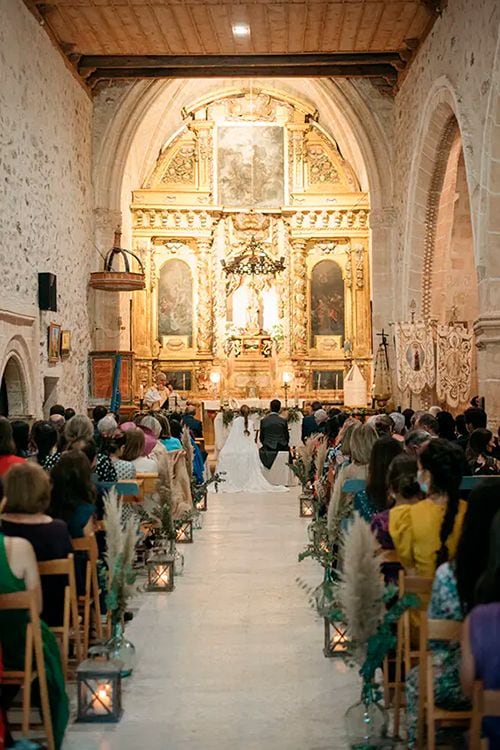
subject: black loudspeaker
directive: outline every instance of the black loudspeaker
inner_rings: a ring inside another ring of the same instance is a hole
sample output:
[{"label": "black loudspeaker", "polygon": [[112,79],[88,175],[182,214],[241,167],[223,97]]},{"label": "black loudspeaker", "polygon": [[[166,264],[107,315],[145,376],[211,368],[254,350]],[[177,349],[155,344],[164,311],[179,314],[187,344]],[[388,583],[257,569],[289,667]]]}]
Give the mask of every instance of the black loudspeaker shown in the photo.
[{"label": "black loudspeaker", "polygon": [[39,309],[42,310],[57,312],[57,278],[55,274],[49,273],[38,273],[38,295]]}]

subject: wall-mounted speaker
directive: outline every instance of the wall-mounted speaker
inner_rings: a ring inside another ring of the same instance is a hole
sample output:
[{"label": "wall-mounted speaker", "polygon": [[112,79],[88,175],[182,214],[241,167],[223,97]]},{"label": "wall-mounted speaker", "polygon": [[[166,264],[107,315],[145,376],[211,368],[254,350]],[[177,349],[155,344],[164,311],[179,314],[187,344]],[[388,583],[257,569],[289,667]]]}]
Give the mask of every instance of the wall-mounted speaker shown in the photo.
[{"label": "wall-mounted speaker", "polygon": [[40,310],[43,310],[57,312],[57,278],[55,274],[49,273],[38,273],[38,301]]}]

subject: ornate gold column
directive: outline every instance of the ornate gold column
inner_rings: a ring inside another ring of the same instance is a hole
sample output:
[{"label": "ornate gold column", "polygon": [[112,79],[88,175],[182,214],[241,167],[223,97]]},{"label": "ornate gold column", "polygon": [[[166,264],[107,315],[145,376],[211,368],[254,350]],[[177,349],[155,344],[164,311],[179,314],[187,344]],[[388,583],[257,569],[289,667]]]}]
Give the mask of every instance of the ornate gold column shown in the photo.
[{"label": "ornate gold column", "polygon": [[213,342],[213,319],[211,285],[210,263],[211,255],[211,241],[207,239],[197,239],[197,271],[198,275],[197,336],[197,342],[198,354],[211,354]]},{"label": "ornate gold column", "polygon": [[307,294],[306,241],[303,239],[291,239],[293,263],[293,323],[291,327],[292,333],[293,349],[293,353],[297,355],[305,355],[308,349],[307,334]]}]

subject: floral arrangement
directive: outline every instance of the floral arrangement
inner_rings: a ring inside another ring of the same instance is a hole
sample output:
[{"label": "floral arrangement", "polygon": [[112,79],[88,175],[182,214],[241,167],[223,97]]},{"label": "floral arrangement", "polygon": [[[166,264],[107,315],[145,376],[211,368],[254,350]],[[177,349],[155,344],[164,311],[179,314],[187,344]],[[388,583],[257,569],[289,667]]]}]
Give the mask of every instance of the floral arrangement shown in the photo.
[{"label": "floral arrangement", "polygon": [[359,666],[359,672],[363,680],[363,696],[373,695],[375,699],[379,699],[378,690],[374,689],[375,672],[381,665],[385,656],[396,644],[396,637],[393,626],[407,609],[418,605],[418,597],[409,593],[398,599],[396,586],[385,586],[380,567],[380,560],[377,556],[379,545],[367,522],[358,513],[346,529],[342,543],[342,570],[332,588],[332,606],[327,616],[333,622],[341,622],[346,625],[349,644],[345,658]]},{"label": "floral arrangement", "polygon": [[277,353],[282,349],[285,339],[283,327],[282,323],[276,323],[271,327],[270,336],[276,348]]},{"label": "floral arrangement", "polygon": [[296,455],[290,464],[290,468],[301,484],[303,491],[311,488],[314,479],[315,467],[314,457],[318,446],[318,443],[322,436],[314,434],[305,440],[305,445],[299,448]]},{"label": "floral arrangement", "polygon": [[128,601],[135,592],[134,584],[136,577],[133,567],[138,536],[138,526],[135,518],[129,518],[122,527],[122,503],[114,487],[104,497],[104,518],[106,530],[106,544],[105,559],[108,567],[109,575],[108,591],[106,597],[106,603],[111,614],[112,622],[116,623],[121,621],[125,612]]},{"label": "floral arrangement", "polygon": [[200,484],[196,484],[196,482],[193,477],[191,486],[192,492],[193,500],[195,504],[201,500],[204,496],[208,490],[208,487],[213,484],[215,485],[215,492],[217,492],[219,484],[225,481],[224,476],[226,472],[217,472],[219,473],[214,473],[211,477]]},{"label": "floral arrangement", "polygon": [[[223,423],[224,427],[228,427],[236,417],[240,416],[240,410],[238,409],[222,408]],[[256,415],[263,416],[269,411],[264,409],[256,407],[251,407],[249,411],[250,415]]]},{"label": "floral arrangement", "polygon": [[189,430],[187,426],[184,426],[182,430],[181,439],[182,446],[185,452],[186,456],[187,471],[190,478],[193,476],[193,471],[194,449],[191,440],[191,435]]},{"label": "floral arrangement", "polygon": [[288,414],[287,415],[287,420],[289,424],[300,422],[299,421],[302,414],[301,410],[295,406],[287,407]]}]

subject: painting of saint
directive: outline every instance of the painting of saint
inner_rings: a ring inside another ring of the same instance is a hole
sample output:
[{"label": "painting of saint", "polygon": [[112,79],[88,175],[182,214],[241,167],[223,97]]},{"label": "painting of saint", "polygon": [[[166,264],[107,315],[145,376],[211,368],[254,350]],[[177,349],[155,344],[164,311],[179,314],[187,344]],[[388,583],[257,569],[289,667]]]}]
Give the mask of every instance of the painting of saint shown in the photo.
[{"label": "painting of saint", "polygon": [[328,336],[337,335],[344,336],[344,286],[341,269],[335,261],[325,260],[315,264],[312,273],[310,287],[310,300],[311,330],[312,336]]},{"label": "painting of saint", "polygon": [[218,204],[234,207],[256,207],[269,208],[282,206],[284,202],[284,132],[281,126],[262,126],[251,124],[240,126],[232,125],[218,127]]},{"label": "painting of saint", "polygon": [[158,336],[160,340],[162,336],[188,336],[190,346],[193,332],[193,286],[191,272],[187,263],[177,258],[166,262],[161,268],[158,287]]},{"label": "painting of saint", "polygon": [[409,366],[413,371],[418,372],[423,368],[425,360],[425,354],[423,349],[418,342],[412,342],[408,347],[406,353],[406,359]]}]

